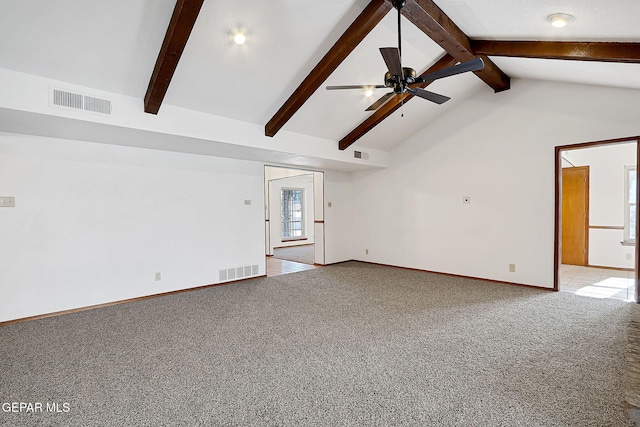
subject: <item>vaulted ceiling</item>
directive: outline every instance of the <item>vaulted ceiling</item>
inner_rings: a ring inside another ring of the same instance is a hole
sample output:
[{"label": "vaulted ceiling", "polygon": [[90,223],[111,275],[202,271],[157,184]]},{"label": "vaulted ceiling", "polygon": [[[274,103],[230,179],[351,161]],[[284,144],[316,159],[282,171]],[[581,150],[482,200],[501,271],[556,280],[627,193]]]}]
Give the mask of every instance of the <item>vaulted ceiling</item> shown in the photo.
[{"label": "vaulted ceiling", "polygon": [[[280,129],[337,141],[341,148],[353,144],[387,151],[479,91],[500,92],[510,87],[510,79],[529,78],[640,89],[640,2],[633,0],[554,1],[470,0],[408,0],[403,12],[403,63],[421,72],[440,68],[481,55],[485,59],[486,69],[433,82],[428,89],[453,98],[440,106],[420,99],[399,104],[397,97],[375,113],[363,111],[387,90],[377,90],[373,98],[366,98],[362,91],[325,91],[324,85],[361,84],[382,84],[386,67],[377,48],[397,45],[396,14],[389,0],[327,0],[320,2],[246,0],[241,2],[202,0],[92,0],[80,2],[72,0],[0,0],[0,67],[144,99],[144,109],[154,114],[167,104],[265,126],[265,133],[277,138]],[[575,16],[575,22],[562,29],[553,28],[545,18],[557,11]],[[240,46],[233,44],[228,35],[237,28],[247,29],[247,44]]]}]

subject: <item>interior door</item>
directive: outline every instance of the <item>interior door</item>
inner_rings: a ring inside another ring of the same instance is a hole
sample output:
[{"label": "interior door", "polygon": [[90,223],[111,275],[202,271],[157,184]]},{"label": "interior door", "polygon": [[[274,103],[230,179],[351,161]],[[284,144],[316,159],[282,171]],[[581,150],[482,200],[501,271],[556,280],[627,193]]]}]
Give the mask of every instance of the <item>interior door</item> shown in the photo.
[{"label": "interior door", "polygon": [[589,220],[588,216],[589,196],[589,166],[562,168],[562,256],[561,260],[562,264],[568,264],[584,266],[588,264],[588,228]]}]

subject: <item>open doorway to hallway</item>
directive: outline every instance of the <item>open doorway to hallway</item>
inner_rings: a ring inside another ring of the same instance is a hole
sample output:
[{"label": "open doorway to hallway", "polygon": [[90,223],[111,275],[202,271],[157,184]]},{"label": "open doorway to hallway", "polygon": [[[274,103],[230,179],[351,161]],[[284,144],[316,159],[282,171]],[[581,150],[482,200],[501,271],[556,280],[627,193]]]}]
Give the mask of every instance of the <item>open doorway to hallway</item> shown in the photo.
[{"label": "open doorway to hallway", "polygon": [[307,270],[324,264],[324,217],[323,213],[324,195],[324,172],[269,166],[265,166],[265,236],[268,276]]},{"label": "open doorway to hallway", "polygon": [[557,147],[557,202],[557,224],[559,235],[556,241],[556,254],[558,266],[556,289],[590,297],[619,299],[629,301],[636,301],[636,223],[637,175],[638,141],[632,139],[561,147]]}]

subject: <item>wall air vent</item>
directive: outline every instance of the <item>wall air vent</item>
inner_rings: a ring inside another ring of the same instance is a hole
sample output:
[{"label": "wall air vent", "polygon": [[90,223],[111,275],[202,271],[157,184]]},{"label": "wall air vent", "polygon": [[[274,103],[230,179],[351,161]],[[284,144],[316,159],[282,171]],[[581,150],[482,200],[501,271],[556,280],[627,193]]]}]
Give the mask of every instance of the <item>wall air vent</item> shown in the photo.
[{"label": "wall air vent", "polygon": [[72,108],[79,109],[83,109],[83,95],[64,91],[53,89],[53,104],[55,105]]},{"label": "wall air vent", "polygon": [[354,151],[354,158],[366,160],[370,159],[369,158],[369,154],[364,152],[358,151]]},{"label": "wall air vent", "polygon": [[110,115],[112,111],[112,105],[110,100],[102,99],[81,94],[56,89],[52,89],[51,104],[57,106],[76,109]]},{"label": "wall air vent", "polygon": [[111,101],[103,99],[88,96],[84,96],[84,109],[87,111],[91,111],[99,113],[107,114],[111,114]]}]

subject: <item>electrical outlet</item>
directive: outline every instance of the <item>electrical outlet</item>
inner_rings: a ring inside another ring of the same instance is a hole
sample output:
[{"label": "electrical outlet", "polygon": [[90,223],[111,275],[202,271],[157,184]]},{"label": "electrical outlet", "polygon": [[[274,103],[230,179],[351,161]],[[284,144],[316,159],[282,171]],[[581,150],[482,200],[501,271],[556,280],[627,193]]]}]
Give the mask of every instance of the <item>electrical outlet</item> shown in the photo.
[{"label": "electrical outlet", "polygon": [[369,250],[367,248],[365,251],[365,254],[369,254]]},{"label": "electrical outlet", "polygon": [[15,207],[15,197],[11,196],[2,196],[4,197],[0,197],[0,207]]},{"label": "electrical outlet", "polygon": [[332,202],[329,201],[327,204],[330,209],[332,206]]},{"label": "electrical outlet", "polygon": [[516,272],[516,265],[514,264],[509,264],[509,272]]},{"label": "electrical outlet", "polygon": [[632,260],[632,254],[628,253],[626,255],[626,260]]},{"label": "electrical outlet", "polygon": [[251,205],[252,203],[252,201],[250,200],[244,200],[244,205]]},{"label": "electrical outlet", "polygon": [[155,275],[155,281],[160,281],[161,279],[161,272],[156,272]]},{"label": "electrical outlet", "polygon": [[469,204],[471,203],[470,196],[464,196],[463,199],[463,204]]}]

